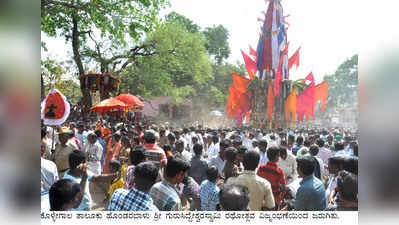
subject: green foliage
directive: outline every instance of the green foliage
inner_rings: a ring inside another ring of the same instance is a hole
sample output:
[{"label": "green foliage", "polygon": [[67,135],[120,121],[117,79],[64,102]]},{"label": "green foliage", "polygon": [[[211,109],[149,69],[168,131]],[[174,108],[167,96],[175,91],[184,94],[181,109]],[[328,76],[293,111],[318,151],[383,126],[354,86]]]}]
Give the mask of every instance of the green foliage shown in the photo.
[{"label": "green foliage", "polygon": [[[232,81],[232,71],[244,75],[246,70],[242,63],[235,65],[224,62],[230,55],[230,50],[228,42],[229,34],[227,29],[221,25],[205,28],[201,33],[201,27],[186,17],[175,12],[169,13],[162,22],[158,20],[159,11],[169,5],[169,0],[97,0],[93,1],[83,0],[68,1],[60,0],[42,0],[41,31],[51,37],[64,38],[67,44],[71,43],[74,51],[68,62],[75,62],[80,73],[95,72],[109,72],[120,76],[120,92],[128,92],[148,98],[163,96],[172,96],[178,103],[188,98],[203,102],[213,107],[224,106],[229,92],[228,88]],[[76,81],[70,80],[76,72],[59,63],[45,59],[42,63],[42,74],[44,78],[45,88],[49,88],[52,80],[57,80],[57,87],[70,99],[75,99],[79,91],[73,92],[79,88]],[[77,22],[77,31],[73,32],[74,22]],[[41,42],[42,48],[47,51],[45,42]],[[73,34],[79,36],[73,39]]]},{"label": "green foliage", "polygon": [[178,101],[186,97],[194,97],[200,89],[204,87],[208,81],[213,79],[212,74],[211,65],[202,40],[200,34],[190,33],[181,25],[177,23],[166,22],[158,27],[155,31],[149,34],[146,42],[156,42],[154,47],[158,54],[148,57],[143,57],[137,60],[137,64],[128,68],[128,72],[124,74],[122,79],[127,81],[125,86],[121,85],[122,90],[129,87],[131,91],[145,97],[166,96],[172,96]]},{"label": "green foliage", "polygon": [[225,98],[224,101],[226,101],[229,93],[229,85],[232,84],[232,73],[234,72],[238,74],[244,75],[246,69],[240,65],[235,65],[228,63],[218,64],[214,63],[212,66],[215,79],[214,83],[212,83],[212,85],[222,92]]},{"label": "green foliage", "polygon": [[[78,65],[80,60],[78,54],[82,57],[81,61],[87,65],[91,65],[91,69],[98,72],[110,72],[108,67],[116,60],[131,57],[125,53],[142,40],[148,32],[152,31],[157,23],[157,17],[160,10],[164,8],[169,4],[169,0],[121,0],[115,1],[103,0],[89,1],[77,0],[72,2],[43,0],[42,2],[41,31],[52,37],[61,37],[65,38],[66,42],[70,42],[74,34],[78,36],[78,41],[75,45],[77,52],[74,51],[74,60]],[[74,20],[77,22],[77,31],[73,32]],[[112,58],[117,55],[118,57]]]},{"label": "green foliage", "polygon": [[299,94],[305,90],[305,89],[309,87],[310,86],[305,83],[302,82],[306,79],[300,78],[302,79],[299,79],[295,81],[292,84],[294,89],[295,87],[297,91],[297,94]]},{"label": "green foliage", "polygon": [[205,47],[210,55],[214,57],[217,64],[221,64],[224,60],[228,58],[230,54],[230,50],[229,43],[228,44],[229,33],[227,29],[223,26],[222,25],[218,25],[218,26],[209,27],[204,29],[203,33],[206,38],[207,42],[205,45]]},{"label": "green foliage", "polygon": [[168,22],[173,23],[177,23],[181,25],[186,28],[186,30],[192,33],[199,33],[200,29],[200,27],[191,20],[184,16],[175,12],[172,12],[165,16],[165,20]]},{"label": "green foliage", "polygon": [[357,99],[358,77],[358,55],[355,55],[343,62],[338,68],[334,74],[324,76],[324,80],[328,80],[329,84],[329,94],[327,102],[327,107],[332,108],[344,106],[356,106],[358,101]]},{"label": "green foliage", "polygon": [[[72,34],[72,17],[76,17],[79,21],[80,30],[83,31],[98,29],[103,37],[107,36],[113,41],[116,46],[126,45],[125,37],[128,33],[133,40],[139,40],[147,32],[153,29],[154,23],[159,12],[163,8],[168,4],[168,0],[125,0],[111,1],[107,0],[85,1],[72,1],[72,3],[67,3],[59,1],[52,1],[42,0],[41,30],[50,36],[64,36],[68,41]],[[82,35],[82,39],[87,39],[87,35]]]},{"label": "green foliage", "polygon": [[82,95],[81,94],[79,84],[72,79],[68,79],[68,74],[63,65],[63,63],[58,63],[55,61],[47,58],[46,60],[41,60],[41,71],[43,78],[44,84],[43,89],[46,94],[53,87],[57,88],[59,91],[65,95],[70,103],[76,104]]}]

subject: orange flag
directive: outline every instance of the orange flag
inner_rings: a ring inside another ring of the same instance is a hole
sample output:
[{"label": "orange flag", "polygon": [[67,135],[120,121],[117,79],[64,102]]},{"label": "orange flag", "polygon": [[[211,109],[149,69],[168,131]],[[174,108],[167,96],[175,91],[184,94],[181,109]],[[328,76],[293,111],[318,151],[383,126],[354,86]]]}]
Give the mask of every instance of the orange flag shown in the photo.
[{"label": "orange flag", "polygon": [[[295,87],[288,97],[285,102],[284,109],[285,107],[285,115],[287,122],[290,121],[292,126],[296,125],[295,124],[296,114],[296,89]],[[290,115],[291,113],[291,117],[290,119]]]},{"label": "orange flag", "polygon": [[314,99],[314,103],[315,105],[319,102],[317,101],[321,101],[322,103],[320,110],[323,111],[324,111],[326,104],[328,96],[328,80],[326,80],[315,87]]},{"label": "orange flag", "polygon": [[273,88],[270,82],[269,83],[268,89],[267,102],[267,115],[269,119],[269,121],[272,121],[273,117],[274,100],[274,97]]},{"label": "orange flag", "polygon": [[236,88],[231,85],[229,87],[229,95],[228,100],[226,106],[226,114],[231,118],[235,118],[237,110],[239,107],[240,102],[241,94]]},{"label": "orange flag", "polygon": [[246,78],[245,77],[235,73],[232,73],[233,85],[235,89],[241,93],[244,93],[248,90],[247,89],[248,84],[249,86],[250,80]]}]

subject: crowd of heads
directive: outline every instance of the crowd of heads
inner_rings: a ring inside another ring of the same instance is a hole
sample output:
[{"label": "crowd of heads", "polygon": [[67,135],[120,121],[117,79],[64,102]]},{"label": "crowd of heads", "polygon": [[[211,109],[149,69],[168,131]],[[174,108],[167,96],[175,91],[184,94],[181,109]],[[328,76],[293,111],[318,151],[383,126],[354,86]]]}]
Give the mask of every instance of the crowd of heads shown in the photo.
[{"label": "crowd of heads", "polygon": [[[148,193],[155,183],[165,180],[177,185],[186,182],[188,178],[188,173],[191,167],[191,162],[174,156],[185,151],[191,152],[192,156],[205,157],[210,146],[218,144],[219,148],[216,156],[247,171],[256,171],[260,164],[260,154],[265,152],[269,161],[277,163],[281,160],[286,160],[289,154],[296,156],[297,174],[301,177],[309,176],[315,173],[315,160],[323,149],[329,149],[332,153],[351,150],[351,154],[343,156],[337,154],[328,158],[325,168],[329,176],[337,176],[337,195],[346,201],[357,202],[358,146],[357,142],[358,136],[357,131],[317,129],[300,129],[296,130],[282,129],[257,129],[250,127],[246,127],[219,129],[212,129],[200,126],[180,127],[172,127],[165,124],[161,126],[137,123],[110,124],[106,122],[100,130],[97,123],[90,124],[81,122],[75,123],[71,122],[64,127],[58,129],[58,143],[64,145],[78,133],[88,132],[87,141],[93,145],[99,138],[110,138],[112,143],[120,142],[122,147],[131,149],[128,156],[129,164],[135,166],[134,175],[137,189]],[[212,164],[204,171],[205,179],[219,186],[219,210],[249,210],[250,193],[247,187],[240,185],[224,183],[219,169]],[[77,207],[77,200],[81,193],[79,184],[67,179],[60,179],[54,183],[49,190],[51,210],[63,210]],[[154,144],[161,148],[167,157],[167,164],[162,168],[147,159],[147,149],[146,144]],[[86,153],[80,150],[73,150],[69,156],[69,163],[71,170],[79,170],[77,166],[88,161]],[[113,159],[108,162],[112,173],[120,171],[124,163],[117,159]],[[42,129],[42,139],[47,135],[46,129]],[[244,143],[245,138],[252,141],[249,146]],[[162,138],[163,145],[159,146]],[[299,147],[295,152],[294,147]],[[185,139],[190,136],[190,140]],[[44,151],[42,147],[42,155]]]}]

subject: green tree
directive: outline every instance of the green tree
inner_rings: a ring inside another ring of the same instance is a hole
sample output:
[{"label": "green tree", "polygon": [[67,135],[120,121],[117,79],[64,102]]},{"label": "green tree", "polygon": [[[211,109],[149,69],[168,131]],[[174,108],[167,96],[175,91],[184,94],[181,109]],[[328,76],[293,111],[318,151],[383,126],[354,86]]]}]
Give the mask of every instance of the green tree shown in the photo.
[{"label": "green tree", "polygon": [[64,67],[64,63],[59,63],[48,58],[41,61],[41,75],[42,81],[41,90],[43,94],[43,99],[45,94],[52,88],[56,88],[65,95],[70,103],[76,104],[82,96],[79,90],[79,84],[72,78],[68,78],[68,74]]},{"label": "green tree", "polygon": [[210,27],[204,29],[203,33],[206,38],[207,42],[206,41],[205,47],[210,55],[213,56],[217,64],[221,64],[225,59],[229,58],[230,54],[230,49],[228,41],[229,36],[229,32],[228,31],[224,26],[220,25],[216,26]]},{"label": "green tree", "polygon": [[232,84],[232,72],[237,73],[242,75],[245,76],[245,73],[246,69],[242,67],[242,65],[237,62],[237,65],[232,64],[228,63],[218,64],[215,63],[212,65],[213,71],[215,78],[214,86],[223,93],[225,99],[226,101],[229,93],[229,85]]},{"label": "green tree", "polygon": [[338,68],[334,74],[324,76],[323,80],[328,80],[329,84],[328,97],[326,108],[332,108],[346,106],[356,106],[358,102],[357,96],[358,84],[358,55],[356,54],[349,59],[345,60]]},{"label": "green tree", "polygon": [[213,79],[211,65],[209,58],[204,47],[203,39],[199,33],[190,33],[182,24],[171,22],[165,22],[157,27],[155,31],[150,33],[145,43],[151,42],[155,43],[154,49],[158,54],[148,57],[143,57],[137,60],[137,63],[129,67],[127,71],[122,75],[121,89],[129,89],[138,94],[148,98],[159,96],[173,96],[178,102],[187,97],[193,97],[197,95],[198,91],[206,85],[208,81]]},{"label": "green tree", "polygon": [[168,22],[173,23],[178,23],[184,27],[186,28],[186,30],[192,33],[199,33],[200,29],[200,27],[191,20],[184,16],[175,12],[172,12],[165,16],[165,20]]},{"label": "green tree", "polygon": [[[78,70],[79,76],[85,74],[85,69],[90,63],[94,63],[99,66],[102,72],[106,72],[109,70],[121,72],[128,66],[136,61],[138,56],[149,55],[155,54],[151,50],[151,45],[140,45],[140,41],[145,34],[153,30],[155,24],[160,10],[169,4],[167,0],[117,0],[113,1],[105,0],[87,1],[89,0],[73,0],[69,1],[57,0],[41,0],[41,31],[51,37],[63,37],[66,41],[72,45],[73,53],[73,59]],[[83,104],[89,107],[91,106],[91,99],[90,92],[81,85],[81,89],[83,96]]]}]

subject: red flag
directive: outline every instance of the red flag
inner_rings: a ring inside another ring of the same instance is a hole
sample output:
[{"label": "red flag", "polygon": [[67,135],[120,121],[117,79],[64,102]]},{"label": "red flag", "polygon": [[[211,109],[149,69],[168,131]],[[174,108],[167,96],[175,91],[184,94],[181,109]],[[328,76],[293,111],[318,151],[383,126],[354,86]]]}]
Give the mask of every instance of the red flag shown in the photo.
[{"label": "red flag", "polygon": [[267,114],[269,121],[272,121],[273,117],[274,100],[274,96],[272,88],[273,88],[270,82],[269,83],[268,89],[267,104]]},{"label": "red flag", "polygon": [[258,56],[256,51],[249,45],[249,54],[255,57],[253,58],[256,60],[254,60],[256,64],[257,59],[257,55]]},{"label": "red flag", "polygon": [[288,42],[280,57],[279,63],[276,75],[274,79],[274,96],[277,96],[280,92],[281,88],[282,76],[281,66],[284,56],[288,54],[288,50],[289,42]]},{"label": "red flag", "polygon": [[[274,95],[275,97],[279,95],[281,89],[282,75],[280,67],[279,67],[275,77],[274,80],[274,86],[273,91],[274,89]],[[281,60],[280,61],[281,63]]]},{"label": "red flag", "polygon": [[289,68],[290,70],[295,63],[297,69],[299,66],[299,54],[300,46],[295,53],[289,58]]},{"label": "red flag", "polygon": [[302,83],[306,83],[307,80],[311,82],[310,85],[311,87],[313,85],[314,87],[315,80],[314,82],[314,77],[312,72],[310,72],[310,74],[306,76],[304,80],[303,79]]},{"label": "red flag", "polygon": [[297,113],[298,121],[303,121],[303,118],[307,111],[308,113],[308,118],[310,113],[311,113],[313,118],[315,117],[314,114],[314,93],[315,89],[313,73],[311,72],[305,79],[302,83],[304,83],[308,80],[311,81],[310,87],[305,90],[300,94],[297,97]]},{"label": "red flag", "polygon": [[248,55],[241,50],[242,55],[244,59],[245,64],[249,75],[250,76],[250,80],[253,80],[257,71],[257,65],[255,61],[251,59]]}]

